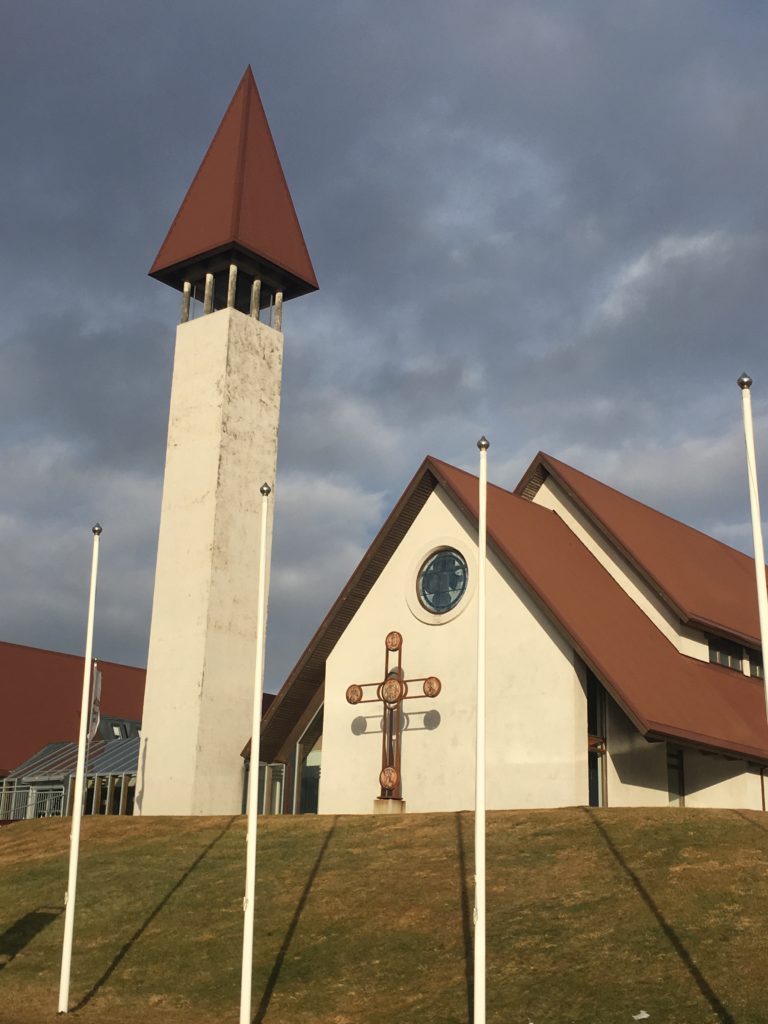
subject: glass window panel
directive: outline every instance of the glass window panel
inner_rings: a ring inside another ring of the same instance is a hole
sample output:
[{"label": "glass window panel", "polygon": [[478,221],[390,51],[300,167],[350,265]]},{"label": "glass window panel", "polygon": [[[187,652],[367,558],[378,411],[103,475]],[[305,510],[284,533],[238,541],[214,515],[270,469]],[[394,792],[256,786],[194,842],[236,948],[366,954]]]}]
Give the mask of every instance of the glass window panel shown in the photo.
[{"label": "glass window panel", "polygon": [[464,558],[455,549],[441,549],[428,558],[421,568],[418,577],[417,588],[420,601],[427,610],[440,614],[449,611],[457,605],[466,590],[468,575],[467,564]]}]

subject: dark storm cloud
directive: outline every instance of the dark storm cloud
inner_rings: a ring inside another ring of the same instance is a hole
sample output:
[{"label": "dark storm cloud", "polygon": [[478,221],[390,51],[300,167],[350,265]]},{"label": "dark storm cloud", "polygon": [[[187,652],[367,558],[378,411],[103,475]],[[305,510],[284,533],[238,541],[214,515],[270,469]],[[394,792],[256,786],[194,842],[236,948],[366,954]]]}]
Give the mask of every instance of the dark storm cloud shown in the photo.
[{"label": "dark storm cloud", "polygon": [[228,0],[216,5],[140,1],[122,7],[82,2],[17,5],[5,20],[0,49],[3,322],[0,328],[0,462],[5,486],[0,518],[0,558],[13,585],[0,594],[5,639],[80,650],[89,527],[97,515],[106,521],[98,639],[102,655],[141,663],[145,659],[177,296],[144,276],[246,64],[252,63],[322,289],[288,306],[269,648],[269,681],[279,683],[426,451],[474,469],[476,436],[491,436],[492,476],[511,486],[539,446],[733,543],[748,543],[736,378],[744,367],[754,374],[757,420],[764,428],[759,382],[767,370],[763,338],[768,241],[765,48],[768,12],[756,5],[697,2],[501,2],[280,4],[278,8]]}]

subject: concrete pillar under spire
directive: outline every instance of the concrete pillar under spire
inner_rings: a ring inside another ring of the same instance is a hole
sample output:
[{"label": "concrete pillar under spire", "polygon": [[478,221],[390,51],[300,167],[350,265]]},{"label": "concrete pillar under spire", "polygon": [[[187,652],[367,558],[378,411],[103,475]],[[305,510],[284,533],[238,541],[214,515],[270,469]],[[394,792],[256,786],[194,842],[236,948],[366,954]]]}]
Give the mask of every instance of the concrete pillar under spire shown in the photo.
[{"label": "concrete pillar under spire", "polygon": [[226,308],[178,326],[177,336],[136,802],[136,814],[240,814],[242,795],[242,749],[248,740],[252,712],[261,498],[258,491],[262,481],[275,479],[283,345],[282,333],[235,309]]}]

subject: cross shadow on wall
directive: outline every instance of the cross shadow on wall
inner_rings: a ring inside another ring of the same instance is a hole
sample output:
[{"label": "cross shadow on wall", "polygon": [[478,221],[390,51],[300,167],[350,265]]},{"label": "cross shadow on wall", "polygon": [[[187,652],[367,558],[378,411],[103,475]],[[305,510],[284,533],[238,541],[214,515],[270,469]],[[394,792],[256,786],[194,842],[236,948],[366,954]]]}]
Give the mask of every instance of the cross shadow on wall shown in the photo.
[{"label": "cross shadow on wall", "polygon": [[24,915],[20,918],[0,935],[0,970],[7,966],[13,959],[63,912],[64,907],[58,908],[41,907]]},{"label": "cross shadow on wall", "polygon": [[[438,728],[441,722],[441,716],[439,710],[431,709],[427,711],[403,713],[401,732],[428,731],[433,731]],[[384,726],[384,720],[380,713],[366,716],[361,715],[354,718],[350,726],[351,732],[357,736],[367,734],[380,736]]]}]

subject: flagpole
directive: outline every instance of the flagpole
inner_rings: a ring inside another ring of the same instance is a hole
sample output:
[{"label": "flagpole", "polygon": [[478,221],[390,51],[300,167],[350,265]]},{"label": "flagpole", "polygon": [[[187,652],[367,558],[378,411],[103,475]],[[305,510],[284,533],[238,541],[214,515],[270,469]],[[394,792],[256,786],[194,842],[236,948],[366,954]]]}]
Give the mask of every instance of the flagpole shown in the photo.
[{"label": "flagpole", "polygon": [[488,440],[483,436],[477,443],[480,454],[478,509],[478,622],[477,657],[476,747],[475,826],[475,896],[474,919],[474,979],[473,1024],[485,1024],[486,1014],[486,780],[485,748],[486,744],[486,560],[487,534],[487,462]]},{"label": "flagpole", "polygon": [[90,714],[90,679],[92,663],[92,646],[100,536],[103,529],[97,522],[92,529],[93,539],[91,572],[84,665],[75,788],[72,806],[68,883],[65,898],[66,907],[60,981],[58,1013],[68,1013],[73,937],[82,806],[86,740]]},{"label": "flagpole", "polygon": [[265,482],[260,489],[262,497],[261,509],[256,636],[256,656],[248,788],[248,811],[245,896],[243,901],[244,919],[241,983],[240,1024],[250,1024],[251,1018],[252,973],[254,918],[258,791],[261,714],[264,667],[266,584],[266,566],[268,499],[272,488]]},{"label": "flagpole", "polygon": [[766,676],[768,669],[768,589],[766,583],[765,560],[758,488],[751,400],[751,391],[752,379],[744,372],[738,379],[737,383],[741,390],[749,492],[751,512],[760,634],[763,663],[763,688],[766,707],[766,715],[768,718],[768,680]]}]

